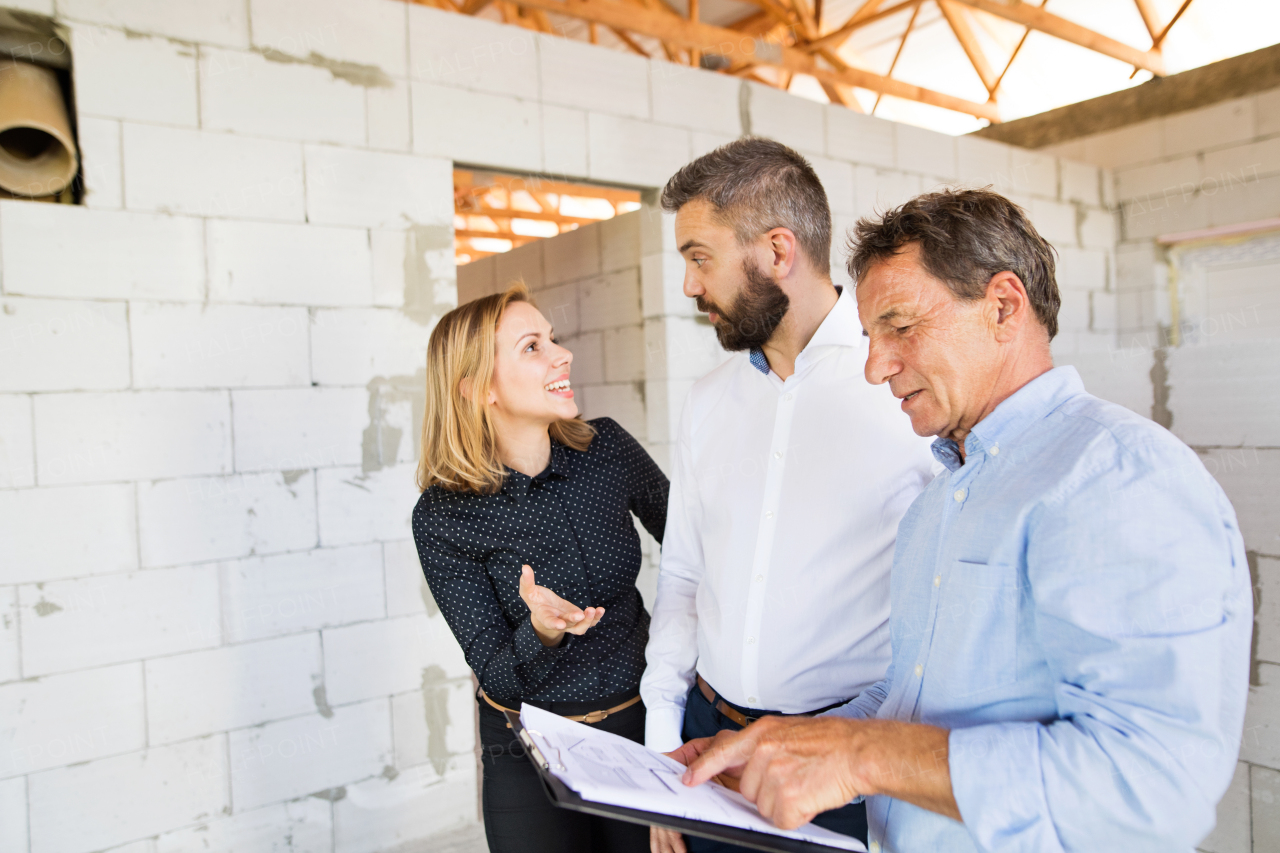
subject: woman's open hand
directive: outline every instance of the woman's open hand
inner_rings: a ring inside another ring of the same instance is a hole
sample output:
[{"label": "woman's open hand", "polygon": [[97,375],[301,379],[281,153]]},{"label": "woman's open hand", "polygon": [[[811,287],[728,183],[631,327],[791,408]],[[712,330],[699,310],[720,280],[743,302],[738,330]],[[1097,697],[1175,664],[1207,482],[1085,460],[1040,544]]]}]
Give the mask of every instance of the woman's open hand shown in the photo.
[{"label": "woman's open hand", "polygon": [[523,565],[519,588],[520,596],[531,611],[531,622],[542,643],[547,646],[558,646],[565,633],[581,635],[598,623],[604,613],[604,607],[579,608],[558,596],[551,590],[536,584],[534,572],[529,565]]}]

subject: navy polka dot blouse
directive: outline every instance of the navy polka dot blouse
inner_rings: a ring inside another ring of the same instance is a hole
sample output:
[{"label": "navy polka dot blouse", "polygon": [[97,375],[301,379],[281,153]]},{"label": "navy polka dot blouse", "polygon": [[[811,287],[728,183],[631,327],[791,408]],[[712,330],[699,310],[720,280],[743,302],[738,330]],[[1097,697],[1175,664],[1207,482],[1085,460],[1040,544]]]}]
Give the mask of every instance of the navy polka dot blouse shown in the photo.
[{"label": "navy polka dot blouse", "polygon": [[[534,478],[509,469],[501,492],[489,495],[450,491],[434,486],[422,494],[413,513],[414,536],[426,579],[435,599],[486,693],[501,704],[517,708],[520,701],[587,701],[638,690],[650,620],[635,584],[642,558],[639,537],[631,518],[632,512],[657,540],[662,541],[669,481],[637,441],[610,418],[591,420],[598,433],[584,453],[551,441],[551,462]],[[527,562],[534,570],[537,582],[578,607],[602,606],[607,610],[599,623],[581,636],[567,634],[559,647],[545,647],[533,629],[528,608],[518,594],[521,566]]]}]

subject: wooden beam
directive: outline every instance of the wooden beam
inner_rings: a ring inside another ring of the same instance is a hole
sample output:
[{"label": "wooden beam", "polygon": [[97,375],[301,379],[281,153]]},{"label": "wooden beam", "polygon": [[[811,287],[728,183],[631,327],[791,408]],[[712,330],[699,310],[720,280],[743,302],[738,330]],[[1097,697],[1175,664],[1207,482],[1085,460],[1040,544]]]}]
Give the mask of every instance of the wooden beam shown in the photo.
[{"label": "wooden beam", "polygon": [[[1030,27],[1026,27],[1023,33],[1000,74],[996,79],[994,89],[998,90],[1001,84],[1021,50],[1032,30]],[[1040,8],[1044,8],[1047,4],[1049,0],[1041,0]]]},{"label": "wooden beam", "polygon": [[1159,18],[1151,0],[1134,0],[1140,14],[1153,42],[1160,32]]},{"label": "wooden beam", "polygon": [[1073,22],[1017,0],[954,0],[959,3],[1014,22],[1149,71],[1157,76],[1165,76],[1163,58],[1155,51],[1143,51],[1110,38]]},{"label": "wooden beam", "polygon": [[968,11],[950,0],[937,0],[938,6],[988,92],[989,97],[994,97],[997,75],[985,55],[968,18]]},{"label": "wooden beam", "polygon": [[[700,14],[699,4],[699,0],[688,0],[688,20],[693,23],[698,23]],[[696,48],[689,48],[689,64],[694,67],[700,67],[701,51]]]},{"label": "wooden beam", "polygon": [[825,47],[837,48],[846,41],[855,30],[914,6],[918,6],[924,0],[905,0],[882,10],[878,9],[881,0],[869,0],[841,27],[808,43],[803,49],[813,52]]},{"label": "wooden beam", "polygon": [[544,238],[506,233],[471,230],[454,230],[455,237],[470,239],[478,238],[507,240],[512,242],[514,246],[523,245]]},{"label": "wooden beam", "polygon": [[568,216],[553,212],[538,212],[513,209],[494,208],[487,206],[481,206],[477,208],[460,208],[455,210],[456,215],[477,216],[484,216],[495,219],[524,219],[536,221],[547,221],[562,224],[570,224],[583,225],[604,221],[598,218]]},{"label": "wooden beam", "polygon": [[1164,40],[1173,26],[1180,18],[1190,5],[1193,0],[1185,0],[1179,9],[1164,28],[1153,40],[1153,45],[1152,50],[1159,50]]},{"label": "wooden beam", "polygon": [[608,26],[608,29],[625,45],[634,52],[646,58],[651,58],[649,53],[622,29],[612,26]]},{"label": "wooden beam", "polygon": [[761,43],[738,32],[719,27],[676,19],[645,9],[597,0],[510,0],[518,5],[591,21],[670,42],[677,46],[718,52],[738,61],[752,60],[796,73],[808,74],[819,81],[854,86],[1000,122],[1000,117],[994,105],[977,103],[851,67],[839,71],[820,66],[814,57],[803,50],[782,45]]},{"label": "wooden beam", "polygon": [[465,0],[459,11],[463,14],[470,15],[474,15],[484,9],[492,0]]},{"label": "wooden beam", "polygon": [[[908,38],[914,26],[920,10],[920,5],[917,5],[913,10],[890,65],[888,73],[891,76],[904,49]],[[874,115],[883,95],[878,93],[870,114]]]}]

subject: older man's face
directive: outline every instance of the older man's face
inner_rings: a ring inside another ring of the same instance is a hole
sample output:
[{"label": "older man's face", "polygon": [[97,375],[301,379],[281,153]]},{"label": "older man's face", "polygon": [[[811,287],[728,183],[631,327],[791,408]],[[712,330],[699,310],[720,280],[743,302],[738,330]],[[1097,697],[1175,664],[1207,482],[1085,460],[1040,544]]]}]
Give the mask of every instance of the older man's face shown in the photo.
[{"label": "older man's face", "polygon": [[999,370],[997,348],[983,299],[969,302],[957,299],[943,282],[929,274],[920,263],[918,245],[912,244],[891,259],[878,263],[866,272],[856,288],[859,316],[871,345],[865,371],[867,380],[873,384],[888,382],[918,436],[949,436],[959,428],[968,431],[979,418]]}]

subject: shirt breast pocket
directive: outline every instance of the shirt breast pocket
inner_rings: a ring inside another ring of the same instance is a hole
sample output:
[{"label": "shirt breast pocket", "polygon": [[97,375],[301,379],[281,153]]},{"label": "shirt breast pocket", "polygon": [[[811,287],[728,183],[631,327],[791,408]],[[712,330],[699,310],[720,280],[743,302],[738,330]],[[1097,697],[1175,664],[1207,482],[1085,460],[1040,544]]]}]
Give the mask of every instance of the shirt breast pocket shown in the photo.
[{"label": "shirt breast pocket", "polygon": [[932,642],[935,649],[943,649],[949,662],[944,679],[951,697],[963,697],[1010,685],[1017,680],[1018,648],[1018,629],[1021,589],[1016,566],[957,560],[952,565],[945,596],[940,605],[939,631]]}]

